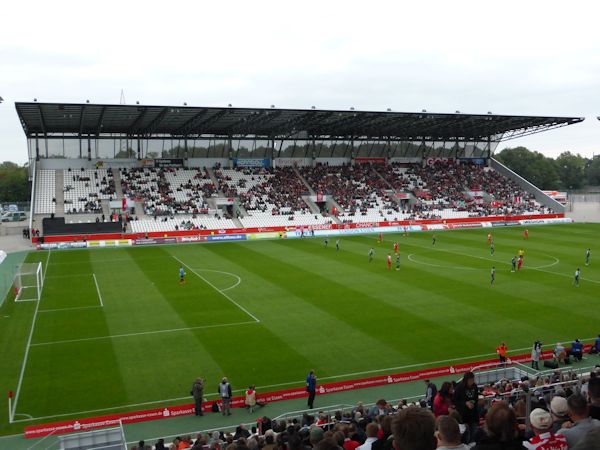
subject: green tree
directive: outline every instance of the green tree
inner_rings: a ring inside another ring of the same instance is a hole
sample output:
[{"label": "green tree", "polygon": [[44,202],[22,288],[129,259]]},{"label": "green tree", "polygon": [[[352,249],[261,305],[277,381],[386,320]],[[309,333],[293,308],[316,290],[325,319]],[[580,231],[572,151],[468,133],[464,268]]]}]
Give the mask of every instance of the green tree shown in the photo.
[{"label": "green tree", "polygon": [[600,186],[600,156],[595,156],[595,157],[587,161],[585,170],[586,180],[587,184],[591,186]]},{"label": "green tree", "polygon": [[20,166],[11,162],[3,162],[0,166],[0,202],[7,202],[28,201],[30,198],[30,191],[27,166],[26,165]]},{"label": "green tree", "polygon": [[552,158],[549,158],[538,152],[532,151],[524,147],[517,147],[513,148],[506,148],[494,156],[499,161],[515,172],[541,189],[561,189],[561,180],[558,173],[555,162]]},{"label": "green tree", "polygon": [[575,189],[579,189],[583,187],[585,183],[584,175],[584,171],[586,163],[586,159],[579,154],[575,155],[568,151],[560,154],[555,160],[555,164],[558,171],[563,189],[567,189],[571,190]]}]

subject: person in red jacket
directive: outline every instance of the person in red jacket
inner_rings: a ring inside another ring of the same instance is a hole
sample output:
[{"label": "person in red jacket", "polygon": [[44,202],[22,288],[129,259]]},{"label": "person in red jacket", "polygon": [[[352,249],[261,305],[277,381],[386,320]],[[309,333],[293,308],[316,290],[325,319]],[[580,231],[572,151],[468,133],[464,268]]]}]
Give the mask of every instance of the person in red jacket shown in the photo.
[{"label": "person in red jacket", "polygon": [[445,381],[441,386],[433,401],[433,412],[436,418],[443,415],[448,415],[450,411],[454,409],[452,402],[453,389],[451,382]]}]

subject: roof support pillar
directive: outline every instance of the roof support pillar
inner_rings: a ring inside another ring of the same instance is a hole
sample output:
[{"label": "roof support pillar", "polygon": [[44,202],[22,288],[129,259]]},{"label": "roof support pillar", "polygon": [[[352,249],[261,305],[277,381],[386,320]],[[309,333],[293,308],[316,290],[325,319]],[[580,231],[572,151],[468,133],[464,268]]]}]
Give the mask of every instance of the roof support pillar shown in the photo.
[{"label": "roof support pillar", "polygon": [[91,138],[89,134],[88,135],[87,140],[88,146],[87,157],[88,161],[91,161]]},{"label": "roof support pillar", "polygon": [[36,133],[35,140],[36,157],[36,161],[39,161],[40,157],[39,146],[39,139],[37,134]]}]

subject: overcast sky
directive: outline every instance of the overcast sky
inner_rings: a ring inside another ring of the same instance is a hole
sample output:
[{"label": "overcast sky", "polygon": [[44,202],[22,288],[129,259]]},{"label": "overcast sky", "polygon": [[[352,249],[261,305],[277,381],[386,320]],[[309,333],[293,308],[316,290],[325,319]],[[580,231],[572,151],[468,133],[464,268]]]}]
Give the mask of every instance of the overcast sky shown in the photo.
[{"label": "overcast sky", "polygon": [[32,1],[4,0],[0,17],[0,97],[0,160],[26,161],[25,138],[14,108],[14,101],[84,102],[118,103],[123,89],[127,103],[179,105],[214,106],[228,105],[254,107],[347,108],[377,110],[449,112],[576,116],[587,118],[580,124],[508,142],[498,147],[523,145],[553,157],[566,149],[589,157],[600,150],[600,44],[598,29],[600,5],[596,2],[534,1],[325,1],[142,1]]}]

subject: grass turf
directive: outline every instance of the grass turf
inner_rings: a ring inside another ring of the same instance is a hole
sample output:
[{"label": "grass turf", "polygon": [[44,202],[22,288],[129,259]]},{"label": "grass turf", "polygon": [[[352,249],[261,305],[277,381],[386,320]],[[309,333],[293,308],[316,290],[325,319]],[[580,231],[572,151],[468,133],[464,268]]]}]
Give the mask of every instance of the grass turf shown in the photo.
[{"label": "grass turf", "polygon": [[[600,226],[577,224],[531,228],[529,240],[523,238],[523,228],[485,229],[437,233],[437,243],[433,247],[430,234],[386,235],[380,245],[374,236],[341,237],[341,250],[336,252],[333,238],[325,249],[321,239],[312,239],[32,253],[27,260],[47,263],[44,291],[36,316],[36,302],[18,303],[8,300],[0,310],[0,359],[4,368],[0,373],[0,383],[7,389],[16,390],[33,316],[36,320],[17,406],[17,420],[32,416],[46,422],[191,401],[188,394],[194,377],[204,376],[208,383],[204,393],[214,396],[221,376],[228,376],[235,390],[256,383],[263,391],[301,385],[308,370],[314,368],[322,382],[367,376],[370,371],[418,364],[437,365],[436,361],[491,354],[502,339],[513,349],[529,347],[536,338],[548,343],[595,336],[598,332],[600,263],[584,266],[585,249],[594,245]],[[0,408],[1,434],[15,433],[37,420],[8,425],[7,407]],[[387,270],[385,260],[395,241],[400,245],[401,271]],[[510,273],[510,260],[520,247],[525,249],[525,266],[520,273]],[[581,287],[572,286],[575,268],[582,267]],[[178,284],[180,261],[185,264],[186,283]],[[492,231],[496,252],[491,256],[486,237]],[[490,287],[490,269],[496,265],[496,285]],[[367,253],[373,246],[376,256],[369,264]]]}]

